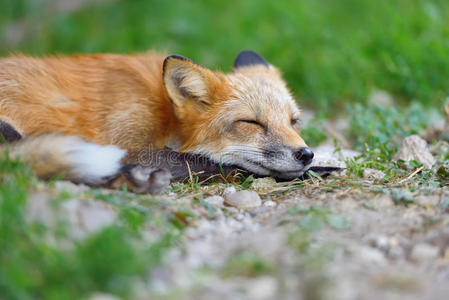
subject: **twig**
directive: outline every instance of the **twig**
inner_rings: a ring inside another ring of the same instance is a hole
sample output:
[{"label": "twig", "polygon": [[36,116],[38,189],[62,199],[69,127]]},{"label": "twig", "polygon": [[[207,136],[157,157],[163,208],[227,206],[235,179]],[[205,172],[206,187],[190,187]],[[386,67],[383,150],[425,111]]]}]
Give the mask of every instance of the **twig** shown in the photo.
[{"label": "twig", "polygon": [[193,182],[193,177],[190,166],[188,162],[189,161],[185,161],[188,169],[190,181]]},{"label": "twig", "polygon": [[205,183],[211,180],[216,177],[222,177],[220,178],[224,179],[222,175],[220,174],[214,174],[216,175],[212,175],[201,181],[199,183],[201,186],[204,182]]},{"label": "twig", "polygon": [[399,181],[398,184],[401,184],[415,176],[417,174],[424,169],[424,166],[421,166],[421,167],[417,169],[407,177]]},{"label": "twig", "polygon": [[191,174],[194,176],[197,176],[202,174],[206,171],[203,170],[201,171],[199,171]]}]

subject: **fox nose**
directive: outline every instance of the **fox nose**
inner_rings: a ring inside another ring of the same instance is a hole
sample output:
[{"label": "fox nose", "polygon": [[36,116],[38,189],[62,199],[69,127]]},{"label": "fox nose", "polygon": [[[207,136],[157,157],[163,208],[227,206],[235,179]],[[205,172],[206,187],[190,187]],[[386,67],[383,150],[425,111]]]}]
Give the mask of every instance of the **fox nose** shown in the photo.
[{"label": "fox nose", "polygon": [[296,160],[297,160],[303,163],[303,165],[307,165],[311,163],[314,156],[314,153],[310,150],[312,149],[305,147],[303,147],[293,154]]}]

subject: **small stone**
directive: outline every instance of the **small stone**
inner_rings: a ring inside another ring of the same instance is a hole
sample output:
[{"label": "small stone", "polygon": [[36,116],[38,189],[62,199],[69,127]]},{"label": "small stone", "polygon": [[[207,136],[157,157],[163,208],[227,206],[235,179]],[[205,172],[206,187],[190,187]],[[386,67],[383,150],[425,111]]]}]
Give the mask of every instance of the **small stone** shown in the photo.
[{"label": "small stone", "polygon": [[375,248],[364,246],[360,246],[355,249],[354,253],[357,259],[363,262],[372,265],[370,264],[379,265],[383,265],[387,262],[386,261],[384,254],[379,250]]},{"label": "small stone", "polygon": [[111,205],[105,202],[92,199],[71,199],[61,203],[59,211],[54,211],[53,213],[63,217],[64,221],[71,225],[68,234],[69,237],[76,240],[80,240],[91,234],[98,232],[104,227],[112,225],[116,219],[117,214]]},{"label": "small stone", "polygon": [[368,207],[376,210],[388,208],[394,206],[394,203],[392,197],[389,195],[381,194],[383,195],[379,195],[373,198],[367,202],[367,205]]},{"label": "small stone", "polygon": [[210,205],[215,207],[219,207],[223,206],[224,200],[224,198],[218,195],[213,195],[215,196],[211,196],[204,199],[204,201]]},{"label": "small stone", "polygon": [[223,195],[235,193],[236,192],[236,188],[234,186],[230,186],[230,187],[225,188],[223,192]]},{"label": "small stone", "polygon": [[277,281],[274,277],[268,276],[262,276],[249,281],[247,287],[247,295],[248,299],[255,299],[259,300],[266,299],[272,299],[276,298],[276,293],[278,289],[278,285]]},{"label": "small stone", "polygon": [[376,90],[371,93],[368,99],[368,103],[372,105],[375,105],[383,107],[389,107],[393,105],[393,101],[392,97],[388,92],[380,90]]},{"label": "small stone", "polygon": [[412,250],[410,256],[411,259],[417,262],[426,262],[434,260],[438,258],[440,252],[438,247],[425,243],[421,243],[415,245]]},{"label": "small stone", "polygon": [[346,149],[342,149],[338,151],[336,151],[335,147],[329,146],[320,146],[314,149],[314,158],[311,166],[336,167],[343,168],[347,167],[345,161],[348,159],[352,159],[361,154],[355,151]]},{"label": "small stone", "polygon": [[392,246],[388,251],[388,253],[389,257],[393,258],[397,260],[402,259],[404,256],[404,249],[402,247],[398,246]]},{"label": "small stone", "polygon": [[276,180],[274,178],[270,177],[264,177],[262,178],[256,178],[251,184],[251,188],[257,191],[260,190],[266,189],[276,184]]},{"label": "small stone", "polygon": [[237,208],[230,206],[226,207],[225,207],[228,214],[235,215],[239,213],[239,210]]},{"label": "small stone", "polygon": [[251,215],[252,216],[260,215],[266,213],[270,211],[270,207],[264,206],[259,206],[261,207],[256,207],[250,210],[249,211],[249,212]]},{"label": "small stone", "polygon": [[89,235],[99,231],[103,228],[112,225],[116,219],[117,214],[113,207],[107,203],[102,201],[91,199],[79,199],[75,198],[63,201],[59,203],[52,201],[50,194],[43,193],[34,193],[30,195],[30,200],[27,206],[26,215],[28,221],[35,221],[44,223],[46,226],[51,227],[59,226],[61,221],[69,225],[67,233],[69,238],[79,240]]},{"label": "small stone", "polygon": [[44,192],[39,192],[30,194],[29,199],[27,203],[26,210],[26,220],[30,222],[42,222],[47,226],[51,226],[57,223],[57,218],[52,205],[49,194]]},{"label": "small stone", "polygon": [[88,186],[81,184],[75,184],[69,181],[56,181],[54,184],[54,188],[59,191],[66,191],[71,194],[76,195],[84,192],[88,190],[89,188]]},{"label": "small stone", "polygon": [[383,235],[377,235],[371,234],[373,235],[369,235],[367,238],[368,241],[371,246],[384,251],[388,250],[390,246],[389,238],[387,236]]},{"label": "small stone", "polygon": [[96,200],[90,199],[77,200],[83,203],[77,213],[78,221],[88,235],[99,231],[103,228],[112,225],[117,218],[117,214],[110,205],[104,202]]},{"label": "small stone", "polygon": [[225,204],[241,209],[248,209],[261,206],[262,202],[261,199],[257,193],[253,191],[243,190],[245,191],[240,191],[238,192],[225,194]]},{"label": "small stone", "polygon": [[367,179],[381,180],[385,177],[385,173],[379,170],[371,169],[369,168],[367,168],[364,170],[363,177]]},{"label": "small stone", "polygon": [[414,202],[419,205],[425,207],[433,207],[437,206],[440,202],[440,197],[437,195],[420,195],[414,198]]},{"label": "small stone", "polygon": [[271,200],[268,200],[264,202],[263,205],[267,207],[273,207],[277,206],[277,203]]},{"label": "small stone", "polygon": [[405,165],[409,168],[411,167],[409,163],[412,160],[418,161],[422,163],[425,168],[429,169],[437,162],[430,152],[428,147],[427,142],[417,135],[412,135],[407,137],[403,140],[401,144],[398,152],[394,155],[393,160],[401,160],[405,161]]}]

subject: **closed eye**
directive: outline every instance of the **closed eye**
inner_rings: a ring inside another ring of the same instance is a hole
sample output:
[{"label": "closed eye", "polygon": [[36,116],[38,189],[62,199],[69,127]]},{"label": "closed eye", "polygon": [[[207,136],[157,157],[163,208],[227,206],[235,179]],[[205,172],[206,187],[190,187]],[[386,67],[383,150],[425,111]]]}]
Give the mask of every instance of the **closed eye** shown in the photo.
[{"label": "closed eye", "polygon": [[243,122],[257,125],[261,125],[260,123],[254,120],[239,120],[239,122]]},{"label": "closed eye", "polygon": [[242,122],[244,123],[256,125],[261,127],[265,129],[266,127],[262,124],[257,121],[253,120],[239,120],[236,122]]}]

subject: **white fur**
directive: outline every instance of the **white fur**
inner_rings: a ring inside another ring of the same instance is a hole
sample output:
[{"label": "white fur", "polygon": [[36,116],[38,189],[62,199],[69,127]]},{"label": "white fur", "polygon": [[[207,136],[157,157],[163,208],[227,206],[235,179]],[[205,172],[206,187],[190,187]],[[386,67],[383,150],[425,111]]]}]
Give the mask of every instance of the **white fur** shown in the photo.
[{"label": "white fur", "polygon": [[293,179],[303,175],[309,168],[310,164],[305,166],[297,162],[293,157],[292,153],[280,151],[279,156],[270,158],[264,157],[263,153],[259,150],[250,146],[241,145],[237,146],[229,146],[224,148],[223,152],[219,153],[214,152],[202,147],[197,147],[189,150],[193,152],[204,155],[217,163],[237,166],[259,175],[270,176],[275,176],[287,179]]},{"label": "white fur", "polygon": [[104,182],[105,178],[116,175],[120,171],[121,165],[121,159],[126,155],[126,151],[115,146],[110,145],[106,146],[99,145],[87,142],[77,138],[73,138],[68,149],[65,157],[67,161],[67,163],[73,166],[72,173],[83,182],[90,184],[99,184]]},{"label": "white fur", "polygon": [[35,137],[31,137],[25,138],[16,143],[11,144],[10,151],[10,157],[21,158],[32,167],[38,176],[45,178],[59,174],[64,176],[66,179],[89,184],[100,184],[105,182],[113,176],[118,175],[122,165],[121,161],[127,151],[111,145],[106,146],[100,145],[85,141],[79,137],[54,134],[48,134]]}]

